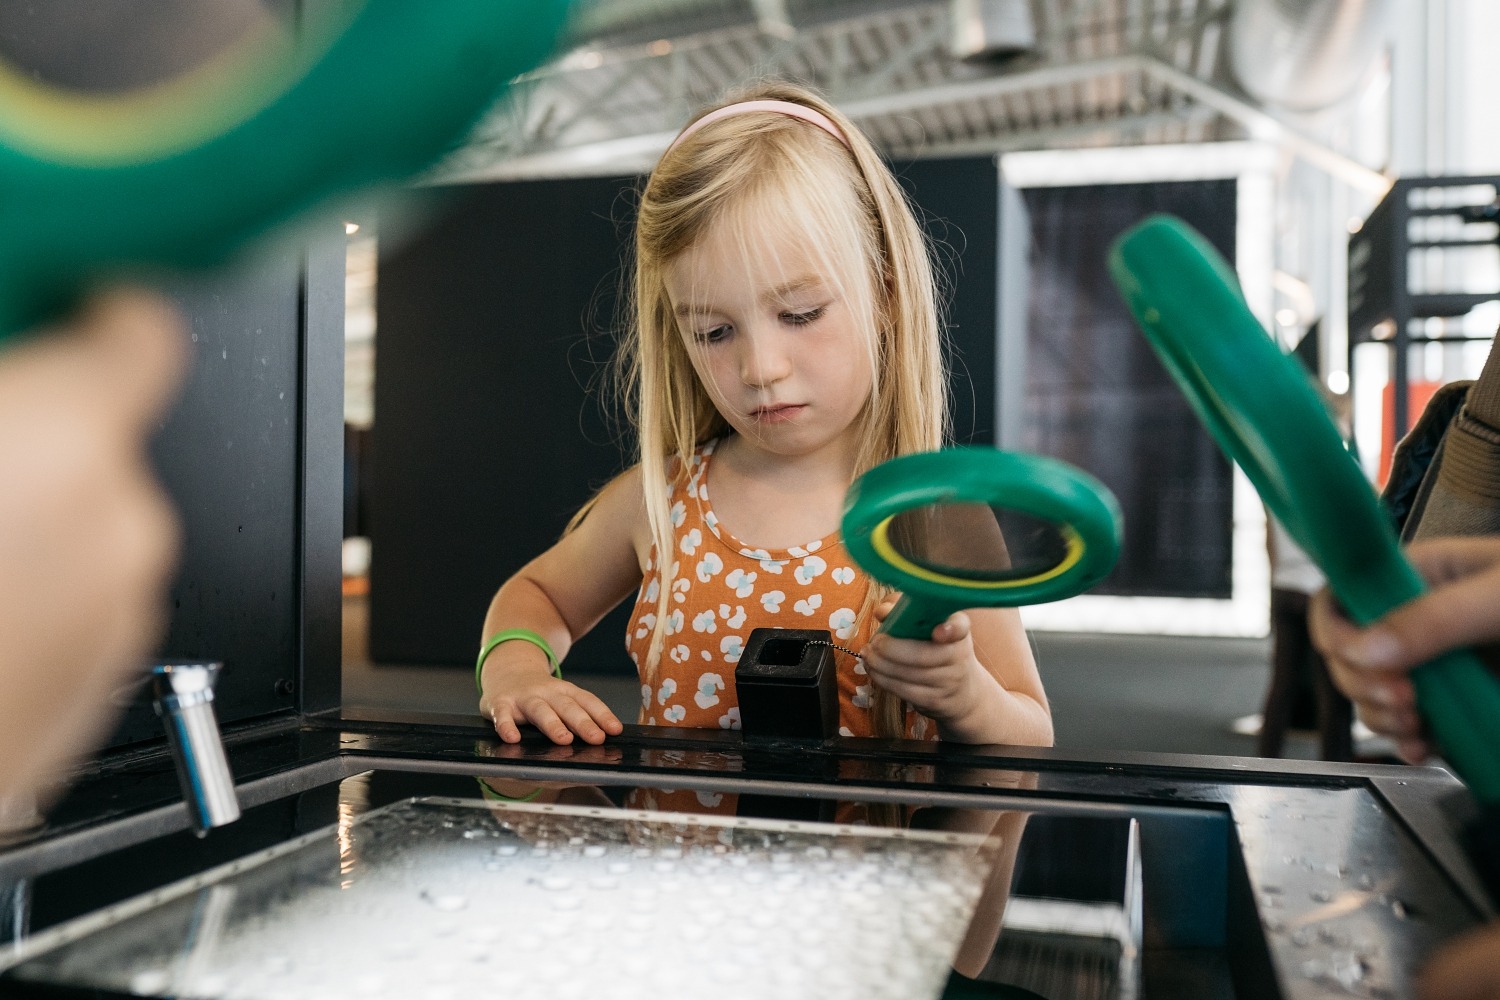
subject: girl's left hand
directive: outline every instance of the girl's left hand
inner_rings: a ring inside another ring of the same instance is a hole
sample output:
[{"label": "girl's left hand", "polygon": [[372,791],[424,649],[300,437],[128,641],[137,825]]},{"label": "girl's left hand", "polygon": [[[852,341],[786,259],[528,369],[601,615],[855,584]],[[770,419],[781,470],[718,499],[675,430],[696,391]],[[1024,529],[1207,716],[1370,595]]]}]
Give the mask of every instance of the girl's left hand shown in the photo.
[{"label": "girl's left hand", "polygon": [[[978,660],[974,647],[969,616],[963,612],[956,612],[933,630],[931,641],[895,638],[885,633],[877,633],[866,646],[862,656],[867,674],[878,686],[905,701],[920,713],[934,720],[942,730],[961,729],[964,718],[987,700],[982,695],[986,688],[996,687],[995,680]],[[895,599],[888,599],[875,609],[876,621],[883,621],[894,607]]]}]

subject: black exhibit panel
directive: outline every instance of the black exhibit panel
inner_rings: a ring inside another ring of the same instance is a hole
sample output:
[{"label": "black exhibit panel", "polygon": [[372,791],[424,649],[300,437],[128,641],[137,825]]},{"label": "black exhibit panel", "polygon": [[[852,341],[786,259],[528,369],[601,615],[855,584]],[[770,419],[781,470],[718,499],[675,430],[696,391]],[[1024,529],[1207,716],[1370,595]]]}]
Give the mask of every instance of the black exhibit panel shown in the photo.
[{"label": "black exhibit panel", "polygon": [[[381,253],[378,276],[373,477],[368,513],[371,542],[370,651],[377,663],[472,664],[489,599],[507,577],[553,542],[577,508],[632,459],[626,426],[606,394],[638,178],[590,178],[493,184],[449,190],[449,202],[418,236]],[[937,242],[940,265],[952,294],[949,314],[955,433],[963,443],[993,441],[995,330],[997,165],[992,157],[902,163],[895,168]],[[633,675],[624,647],[627,608],[620,608],[586,636],[569,656],[572,669]]]},{"label": "black exhibit panel", "polygon": [[1205,181],[1036,188],[1024,191],[1033,233],[1023,448],[1073,462],[1098,477],[1117,494],[1124,514],[1125,538],[1117,568],[1094,592],[1115,595],[1225,598],[1231,595],[1233,470],[1136,327],[1107,273],[1107,253],[1116,236],[1154,212],[1171,212],[1198,229],[1231,263],[1235,259],[1236,181]]},{"label": "black exhibit panel", "polygon": [[912,201],[932,248],[947,337],[946,362],[949,368],[952,435],[956,444],[993,444],[996,440],[997,301],[999,293],[999,245],[1000,179],[997,161],[991,156],[910,161],[894,165],[897,176]]},{"label": "black exhibit panel", "polygon": [[[180,520],[183,546],[170,594],[170,623],[157,651],[161,659],[206,659],[224,662],[216,691],[216,713],[223,724],[278,712],[323,710],[338,705],[338,554],[341,489],[338,438],[342,406],[343,238],[340,234],[307,251],[305,244],[292,245],[213,275],[178,282],[170,289],[191,334],[191,365],[179,399],[152,443],[153,460]],[[127,707],[112,744],[162,737],[162,729],[143,687],[123,688],[116,700]]]},{"label": "black exhibit panel", "polygon": [[[473,663],[488,602],[502,582],[559,537],[572,514],[628,462],[624,425],[607,413],[604,390],[614,349],[622,249],[628,239],[634,178],[597,178],[455,187],[418,234],[393,248],[382,246],[377,281],[374,452],[368,515],[372,543],[369,652],[376,662]],[[624,648],[625,608],[583,637],[570,654],[570,665],[594,672],[632,673]]]}]

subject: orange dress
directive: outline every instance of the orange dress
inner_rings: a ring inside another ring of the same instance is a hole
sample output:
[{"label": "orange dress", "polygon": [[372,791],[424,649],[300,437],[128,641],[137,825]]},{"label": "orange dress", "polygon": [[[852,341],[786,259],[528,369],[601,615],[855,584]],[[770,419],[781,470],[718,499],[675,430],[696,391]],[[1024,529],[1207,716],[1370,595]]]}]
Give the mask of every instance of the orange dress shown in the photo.
[{"label": "orange dress", "polygon": [[[850,557],[837,533],[789,549],[773,551],[745,545],[722,528],[710,502],[710,473],[716,441],[707,443],[695,452],[686,478],[678,476],[667,490],[674,540],[672,586],[664,646],[654,685],[646,685],[644,669],[656,620],[660,581],[655,569],[660,555],[654,545],[648,557],[647,573],[632,610],[625,646],[642,677],[642,707],[639,720],[648,725],[740,729],[734,669],[753,628],[828,628],[835,644],[859,651],[872,635],[873,616],[858,620],[871,581]],[[873,736],[870,708],[873,689],[862,663],[846,653],[836,652],[840,733],[846,736]],[[936,735],[931,721],[911,711],[907,721],[908,736],[919,739]]]}]

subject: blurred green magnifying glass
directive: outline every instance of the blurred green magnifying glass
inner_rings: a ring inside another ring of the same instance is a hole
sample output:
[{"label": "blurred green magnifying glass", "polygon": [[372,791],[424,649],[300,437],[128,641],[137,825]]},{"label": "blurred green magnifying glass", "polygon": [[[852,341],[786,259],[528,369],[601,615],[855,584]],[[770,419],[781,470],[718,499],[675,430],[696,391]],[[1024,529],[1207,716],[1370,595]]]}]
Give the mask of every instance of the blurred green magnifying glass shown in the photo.
[{"label": "blurred green magnifying glass", "polygon": [[874,578],[904,594],[881,628],[896,637],[924,639],[955,611],[968,608],[1040,604],[1081,593],[1107,575],[1118,557],[1122,520],[1114,496],[1094,478],[1059,460],[980,447],[965,447],[905,456],[883,463],[857,479],[846,496],[842,528],[844,541],[854,559]]},{"label": "blurred green magnifying glass", "polygon": [[[1354,621],[1365,625],[1423,592],[1423,582],[1401,552],[1389,518],[1348,450],[1307,376],[1278,349],[1247,307],[1232,270],[1206,240],[1180,220],[1158,215],[1125,233],[1110,252],[1111,273],[1141,328],[1204,423],[1252,481],[1270,510],[1325,574],[1332,590]],[[1482,803],[1500,804],[1500,685],[1471,652],[1451,652],[1417,669],[1413,675],[1420,709],[1446,758]]]},{"label": "blurred green magnifying glass", "polygon": [[73,90],[36,80],[23,69],[0,61],[0,339],[68,309],[82,289],[96,281],[153,267],[197,267],[219,263],[253,237],[336,195],[416,173],[452,147],[512,78],[540,62],[551,49],[566,12],[567,0],[341,0],[309,7],[293,28],[257,31],[192,71],[120,94]]}]

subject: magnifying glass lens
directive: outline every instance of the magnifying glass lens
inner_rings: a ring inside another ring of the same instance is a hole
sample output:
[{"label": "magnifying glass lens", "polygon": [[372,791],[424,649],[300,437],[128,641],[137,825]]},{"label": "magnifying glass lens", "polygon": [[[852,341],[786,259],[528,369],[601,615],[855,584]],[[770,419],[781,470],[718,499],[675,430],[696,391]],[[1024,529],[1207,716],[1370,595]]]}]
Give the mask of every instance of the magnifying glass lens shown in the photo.
[{"label": "magnifying glass lens", "polygon": [[975,503],[939,503],[911,509],[894,516],[889,533],[893,549],[916,566],[957,580],[990,581],[1031,579],[1064,563],[1070,552],[1068,538],[1060,524],[1011,508]]}]

